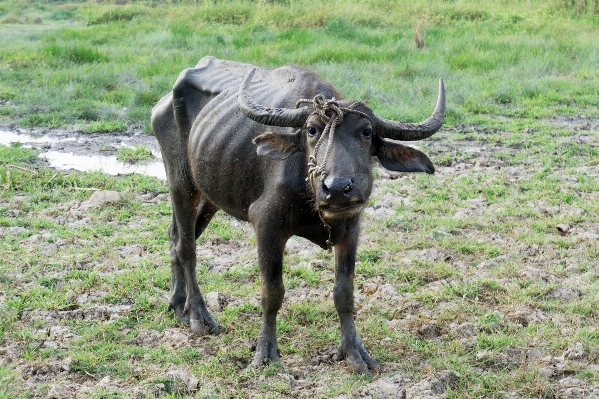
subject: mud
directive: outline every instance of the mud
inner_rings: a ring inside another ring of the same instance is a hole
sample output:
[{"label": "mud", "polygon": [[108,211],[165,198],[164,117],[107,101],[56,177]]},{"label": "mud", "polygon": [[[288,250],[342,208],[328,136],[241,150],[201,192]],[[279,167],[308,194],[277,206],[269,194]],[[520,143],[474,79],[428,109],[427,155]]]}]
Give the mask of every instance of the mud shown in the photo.
[{"label": "mud", "polygon": [[[160,149],[154,136],[137,132],[127,133],[83,133],[74,129],[65,129],[13,128],[0,126],[0,145],[8,145],[12,143],[19,143],[23,146],[37,149],[40,153],[40,159],[45,165],[60,170],[94,171],[98,170],[111,175],[121,175],[131,173],[146,174],[166,181],[166,176],[161,159]],[[133,148],[137,146],[143,146],[151,150],[156,160],[132,163],[121,162],[116,155],[119,149],[127,147]]]}]

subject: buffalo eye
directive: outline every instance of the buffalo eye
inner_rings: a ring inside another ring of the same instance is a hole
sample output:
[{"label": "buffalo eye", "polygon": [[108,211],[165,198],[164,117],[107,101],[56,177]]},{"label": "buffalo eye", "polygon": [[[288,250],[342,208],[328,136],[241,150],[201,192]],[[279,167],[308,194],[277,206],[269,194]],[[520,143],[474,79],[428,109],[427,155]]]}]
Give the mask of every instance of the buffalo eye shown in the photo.
[{"label": "buffalo eye", "polygon": [[308,133],[311,137],[315,136],[317,132],[316,128],[312,126],[308,126],[307,129]]},{"label": "buffalo eye", "polygon": [[372,135],[372,129],[370,128],[366,128],[362,133],[363,137],[367,139],[370,139]]}]

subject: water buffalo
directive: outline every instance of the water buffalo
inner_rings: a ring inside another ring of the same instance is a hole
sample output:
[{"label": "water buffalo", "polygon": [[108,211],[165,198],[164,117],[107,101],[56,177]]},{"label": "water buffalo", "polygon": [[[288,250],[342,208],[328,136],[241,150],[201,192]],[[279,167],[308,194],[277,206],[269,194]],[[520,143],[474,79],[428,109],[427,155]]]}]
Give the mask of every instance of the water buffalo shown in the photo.
[{"label": "water buffalo", "polygon": [[334,304],[340,319],[341,339],[337,357],[358,372],[378,371],[380,367],[364,348],[354,326],[353,284],[360,215],[371,193],[373,180],[371,158],[376,156],[384,168],[395,171],[435,173],[433,165],[424,153],[387,139],[406,141],[426,139],[442,126],[445,110],[444,82],[440,80],[438,101],[433,114],[422,123],[414,124],[391,121],[378,116],[363,103],[343,100],[335,89],[312,72],[298,66],[286,66],[272,70],[256,68],[248,64],[205,57],[193,68],[184,70],[175,82],[172,92],[161,99],[152,111],[152,127],[161,147],[171,194],[173,217],[169,229],[172,285],[169,304],[179,320],[189,324],[196,334],[219,334],[219,326],[208,311],[196,279],[196,241],[219,208],[237,218],[250,222],[255,230],[261,279],[262,322],[252,365],[260,365],[267,361],[280,361],[276,335],[276,318],[284,297],[282,266],[285,243],[293,235],[301,236],[324,248],[334,250],[335,265]]}]

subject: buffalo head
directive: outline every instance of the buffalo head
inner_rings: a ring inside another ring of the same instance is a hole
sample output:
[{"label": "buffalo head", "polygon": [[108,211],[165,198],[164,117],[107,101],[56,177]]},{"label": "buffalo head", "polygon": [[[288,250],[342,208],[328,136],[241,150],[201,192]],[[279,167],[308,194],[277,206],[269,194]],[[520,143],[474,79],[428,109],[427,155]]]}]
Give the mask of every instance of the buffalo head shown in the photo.
[{"label": "buffalo head", "polygon": [[249,86],[256,69],[251,69],[241,86],[238,97],[239,106],[243,113],[252,120],[270,126],[299,128],[292,133],[287,129],[277,129],[254,138],[258,154],[275,159],[285,159],[297,151],[306,153],[310,185],[315,197],[315,208],[327,219],[349,218],[358,215],[364,207],[372,189],[371,158],[376,155],[383,167],[393,171],[434,173],[434,168],[429,158],[420,151],[390,140],[413,141],[428,138],[440,129],[444,119],[445,107],[445,96],[443,80],[440,81],[437,105],[432,115],[423,122],[416,124],[391,121],[378,116],[363,103],[343,100],[327,99],[318,95],[314,99],[299,100],[296,109],[270,108],[256,103],[249,94]]}]

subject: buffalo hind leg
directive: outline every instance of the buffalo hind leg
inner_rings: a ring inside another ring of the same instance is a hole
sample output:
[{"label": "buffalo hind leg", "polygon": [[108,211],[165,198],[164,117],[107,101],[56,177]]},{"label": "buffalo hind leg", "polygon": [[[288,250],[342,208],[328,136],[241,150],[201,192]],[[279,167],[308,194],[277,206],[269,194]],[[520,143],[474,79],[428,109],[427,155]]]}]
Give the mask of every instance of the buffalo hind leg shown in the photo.
[{"label": "buffalo hind leg", "polygon": [[169,301],[169,307],[174,309],[177,319],[183,322],[189,323],[192,331],[199,335],[219,334],[219,326],[209,313],[199,288],[196,275],[196,239],[203,231],[218,209],[204,197],[196,196],[196,198],[200,197],[199,203],[193,200],[194,196],[186,195],[179,202],[177,196],[173,194],[173,221],[169,227],[169,233],[171,245],[171,297]]},{"label": "buffalo hind leg", "polygon": [[280,362],[279,352],[276,333],[276,323],[277,313],[282,305],[285,291],[283,281],[282,269],[283,263],[283,253],[286,240],[274,225],[263,219],[253,224],[256,232],[261,279],[261,293],[262,319],[256,347],[256,352],[251,363],[254,366],[261,366],[269,361]]},{"label": "buffalo hind leg", "polygon": [[173,218],[168,230],[170,243],[171,273],[171,292],[169,302],[169,308],[173,310],[178,320],[182,322],[189,323],[189,315],[184,313],[185,304],[186,300],[185,275],[182,263],[177,253],[177,245],[179,241],[179,230],[177,226],[176,218],[173,211]]},{"label": "buffalo hind leg", "polygon": [[348,365],[356,372],[361,373],[379,372],[382,368],[370,355],[364,347],[356,331],[353,316],[354,306],[353,285],[356,254],[359,228],[357,220],[355,226],[349,229],[345,236],[340,242],[335,245],[335,282],[333,295],[335,307],[340,318],[341,330],[341,340],[337,355],[337,361],[345,360]]}]

